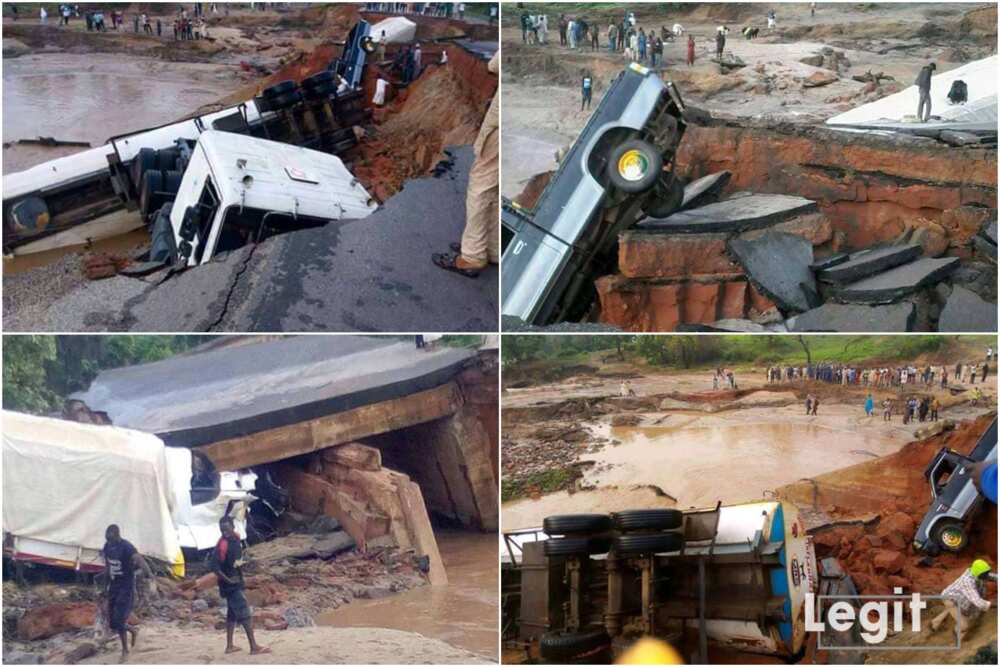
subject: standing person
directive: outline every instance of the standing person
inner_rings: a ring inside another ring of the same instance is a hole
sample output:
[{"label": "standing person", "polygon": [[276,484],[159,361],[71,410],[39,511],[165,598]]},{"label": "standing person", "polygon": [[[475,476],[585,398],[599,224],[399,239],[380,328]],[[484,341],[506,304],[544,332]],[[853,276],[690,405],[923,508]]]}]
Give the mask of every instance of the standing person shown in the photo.
[{"label": "standing person", "polygon": [[139,14],[135,14],[134,17],[133,21],[134,25],[134,32],[137,33],[139,32],[140,24],[140,18]]},{"label": "standing person", "polygon": [[687,44],[687,64],[689,67],[694,65],[695,60],[695,41],[692,35],[689,34]]},{"label": "standing person", "polygon": [[932,421],[938,421],[939,417],[940,402],[937,397],[933,397],[930,403],[930,417]]},{"label": "standing person", "polygon": [[931,102],[930,95],[932,75],[936,69],[936,64],[932,62],[923,67],[920,71],[916,79],[915,83],[919,91],[919,97],[917,115],[918,122],[926,122],[930,119],[931,113]]},{"label": "standing person", "polygon": [[647,50],[647,36],[643,28],[640,28],[638,35],[638,45],[639,61],[643,62],[646,60]]},{"label": "standing person", "polygon": [[617,32],[617,28],[613,22],[611,22],[608,27],[607,36],[608,34],[608,48],[609,52],[614,52],[616,43]]},{"label": "standing person", "polygon": [[597,24],[593,24],[595,25],[590,26],[591,38],[591,43],[592,51],[596,52],[599,48],[599,28]]},{"label": "standing person", "polygon": [[226,655],[240,650],[233,642],[236,624],[240,624],[244,629],[250,645],[252,655],[271,653],[270,649],[257,644],[254,636],[252,611],[243,592],[244,582],[242,571],[242,547],[239,536],[235,531],[233,520],[226,515],[218,522],[222,534],[212,554],[212,568],[218,579],[219,594],[226,602],[227,607],[226,624],[227,641],[225,651]]},{"label": "standing person", "polygon": [[489,11],[489,25],[492,26],[496,22],[498,14],[498,8],[496,4],[491,4]]},{"label": "standing person", "polygon": [[818,416],[818,409],[819,401],[818,397],[814,396],[813,398],[811,416]]},{"label": "standing person", "polygon": [[776,26],[776,15],[774,9],[768,13],[767,18],[767,26],[769,30],[773,30]]},{"label": "standing person", "polygon": [[156,35],[159,37],[163,36],[162,35],[162,23],[160,18],[157,18],[156,23]]},{"label": "standing person", "polygon": [[152,26],[148,15],[144,13],[142,17],[143,28],[144,34],[152,35],[153,33]]},{"label": "standing person", "polygon": [[[499,263],[498,221],[499,167],[499,121],[498,92],[491,102],[473,147],[475,158],[470,174],[466,200],[466,223],[460,245],[452,246],[453,253],[432,254],[432,262],[440,268],[458,273],[466,277],[474,278],[491,263]],[[488,65],[488,70],[496,75],[499,71],[499,54],[494,54]]]},{"label": "standing person", "polygon": [[547,34],[548,32],[547,15],[544,14],[538,17],[538,36],[542,45],[547,44]]},{"label": "standing person", "polygon": [[422,69],[422,53],[420,45],[418,41],[413,51],[413,75],[414,79],[420,76]]},{"label": "standing person", "polygon": [[988,369],[989,365],[986,361],[982,365],[982,375],[981,382],[984,383],[986,382],[988,374]]},{"label": "standing person", "polygon": [[811,18],[815,18],[816,6],[816,2],[811,2],[810,4],[811,14]]},{"label": "standing person", "polygon": [[558,21],[558,27],[560,38],[560,46],[567,46],[567,39],[568,23],[564,14],[560,14]]},{"label": "standing person", "polygon": [[865,403],[865,411],[867,416],[869,417],[873,416],[874,404],[873,398],[870,392],[867,396]]},{"label": "standing person", "polygon": [[11,8],[13,19],[15,22],[19,19],[18,9],[16,5],[12,5]]},{"label": "standing person", "polygon": [[465,3],[458,3],[457,5],[457,9],[458,17],[460,20],[464,20],[465,7]]},{"label": "standing person", "polygon": [[[110,628],[118,634],[122,648],[121,661],[125,663],[131,647],[134,647],[138,634],[137,626],[129,624],[128,620],[132,610],[135,594],[135,575],[137,570],[141,570],[148,578],[151,590],[155,592],[155,584],[149,566],[131,543],[121,537],[120,528],[113,523],[107,527],[105,534],[106,541],[102,553],[105,563],[107,610]],[[128,640],[127,634],[131,634],[131,645]]]},{"label": "standing person", "polygon": [[47,23],[48,14],[44,6],[41,6],[39,12],[40,23],[45,24]]},{"label": "standing person", "polygon": [[664,48],[664,43],[661,37],[657,36],[653,46],[653,55],[652,66],[655,68],[658,62],[662,65],[662,56]]},{"label": "standing person", "polygon": [[717,58],[721,63],[726,41],[725,32],[721,29],[717,31],[716,38],[716,46]]},{"label": "standing person", "polygon": [[568,20],[567,29],[568,44],[569,48],[575,50],[577,47],[577,29],[578,21],[572,18]]},{"label": "standing person", "polygon": [[630,42],[629,47],[632,61],[638,61],[639,53],[638,46],[639,38],[637,33],[632,29],[630,36]]},{"label": "standing person", "polygon": [[585,71],[582,78],[581,85],[581,111],[590,108],[592,95],[592,78],[589,72]]},{"label": "standing person", "polygon": [[812,411],[812,407],[813,397],[811,394],[807,394],[806,401],[805,399],[806,416],[810,415]]},{"label": "standing person", "polygon": [[883,415],[883,421],[887,422],[891,421],[892,403],[891,399],[887,398],[882,401]]},{"label": "standing person", "polygon": [[622,53],[625,50],[627,37],[626,24],[623,19],[618,25],[617,38],[617,50]]},{"label": "standing person", "polygon": [[990,361],[992,360],[993,352],[993,348],[990,346],[988,346],[986,352],[986,361]]}]

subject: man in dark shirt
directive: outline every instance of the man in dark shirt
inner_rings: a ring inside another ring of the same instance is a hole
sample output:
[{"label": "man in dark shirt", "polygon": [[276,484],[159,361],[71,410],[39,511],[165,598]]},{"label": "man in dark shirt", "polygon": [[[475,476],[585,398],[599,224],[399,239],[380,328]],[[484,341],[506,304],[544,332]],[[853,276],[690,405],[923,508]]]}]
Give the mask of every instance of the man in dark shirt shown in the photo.
[{"label": "man in dark shirt", "polygon": [[931,101],[930,97],[931,79],[933,74],[936,69],[936,65],[932,62],[922,68],[918,75],[915,83],[918,87],[919,97],[917,115],[919,121],[926,122],[929,120],[931,113]]},{"label": "man in dark shirt", "polygon": [[135,590],[135,572],[140,568],[152,584],[153,579],[149,566],[131,543],[121,538],[119,526],[112,524],[106,528],[106,542],[102,550],[106,570],[107,584],[106,592],[107,598],[109,625],[119,636],[122,649],[122,662],[126,661],[129,651],[127,633],[131,633],[131,646],[134,647],[138,633],[137,626],[129,624],[128,620],[132,610]]},{"label": "man in dark shirt", "polygon": [[238,622],[245,630],[250,646],[252,654],[270,653],[270,649],[257,644],[253,633],[252,611],[244,594],[244,582],[241,569],[242,563],[242,548],[240,539],[235,530],[233,520],[227,516],[220,520],[220,528],[222,535],[215,548],[213,556],[213,570],[217,576],[220,596],[227,602],[227,617],[226,621],[227,641],[225,653],[233,653],[241,650],[233,644],[235,627]]},{"label": "man in dark shirt", "polygon": [[589,110],[592,96],[592,78],[589,72],[585,71],[582,78],[581,87],[582,96],[581,103],[581,112],[585,107]]}]

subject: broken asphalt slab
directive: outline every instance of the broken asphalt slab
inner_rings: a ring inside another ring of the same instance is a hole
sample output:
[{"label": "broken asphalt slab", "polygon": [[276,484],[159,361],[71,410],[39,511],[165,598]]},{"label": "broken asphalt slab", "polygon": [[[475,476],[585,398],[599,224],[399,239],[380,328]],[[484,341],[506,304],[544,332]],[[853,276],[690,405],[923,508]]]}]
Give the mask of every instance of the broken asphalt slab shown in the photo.
[{"label": "broken asphalt slab", "polygon": [[760,291],[774,301],[782,311],[805,312],[817,304],[816,285],[814,275],[810,267],[813,261],[812,243],[800,236],[782,232],[768,232],[752,240],[737,238],[730,239],[727,243],[727,251],[744,269],[748,277]]},{"label": "broken asphalt slab", "polygon": [[765,228],[793,217],[818,211],[817,203],[801,197],[776,194],[737,193],[729,199],[678,212],[661,219],[647,218],[636,225],[636,229],[649,232],[682,234],[720,232],[738,232]]},{"label": "broken asphalt slab", "polygon": [[683,199],[679,210],[685,210],[703,205],[709,198],[717,195],[728,183],[731,177],[731,171],[722,171],[704,176],[689,183],[684,188]]},{"label": "broken asphalt slab", "polygon": [[[102,371],[85,391],[72,395],[93,410],[106,412],[116,426],[152,432],[172,446],[195,446],[304,421],[432,389],[452,380],[476,354],[470,349],[448,347],[416,348],[414,340],[402,341],[393,338],[365,336],[298,336],[245,344],[226,345],[150,363]],[[206,393],[206,373],[210,373],[211,387]]]},{"label": "broken asphalt slab", "polygon": [[922,247],[918,244],[906,244],[908,245],[888,246],[868,249],[850,254],[846,260],[824,269],[819,272],[818,277],[821,281],[839,284],[844,284],[857,281],[861,279],[887,270],[914,260],[922,254]]},{"label": "broken asphalt slab", "polygon": [[997,304],[987,302],[971,291],[955,284],[942,310],[938,323],[938,332],[996,332],[998,325],[998,309]]},{"label": "broken asphalt slab", "polygon": [[911,331],[914,323],[915,309],[913,303],[905,302],[880,306],[872,306],[853,304],[841,304],[829,302],[821,306],[786,320],[787,329],[792,332],[904,332]]},{"label": "broken asphalt slab", "polygon": [[945,258],[923,258],[839,288],[834,291],[834,296],[842,302],[865,304],[881,304],[895,302],[923,287],[934,284],[942,280],[958,267],[960,259],[955,256]]},{"label": "broken asphalt slab", "polygon": [[438,268],[430,261],[433,253],[448,252],[449,244],[460,241],[465,224],[465,197],[473,154],[470,146],[449,149],[452,158],[439,177],[430,176],[407,181],[403,189],[366,219],[331,222],[324,226],[281,235],[219,256],[207,264],[169,275],[162,271],[142,280],[121,276],[83,285],[62,300],[48,316],[53,324],[78,323],[58,330],[79,330],[79,323],[93,322],[93,326],[104,330],[159,331],[295,331],[371,332],[382,331],[486,331],[498,329],[498,268],[490,264],[475,280]]}]

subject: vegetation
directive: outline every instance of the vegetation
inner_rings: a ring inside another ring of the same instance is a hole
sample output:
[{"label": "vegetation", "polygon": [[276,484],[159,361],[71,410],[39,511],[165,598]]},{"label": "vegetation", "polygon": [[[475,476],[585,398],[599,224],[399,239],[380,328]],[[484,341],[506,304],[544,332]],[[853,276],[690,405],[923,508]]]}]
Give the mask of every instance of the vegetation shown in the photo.
[{"label": "vegetation", "polygon": [[61,409],[66,397],[75,392],[85,389],[97,374],[104,369],[157,361],[190,349],[211,339],[211,336],[158,336],[154,335],[118,336],[76,336],[4,335],[3,340],[3,409],[45,415]]},{"label": "vegetation", "polygon": [[581,474],[577,468],[565,468],[542,471],[530,474],[518,479],[511,479],[506,476],[502,479],[501,488],[501,501],[505,502],[535,494],[546,494],[551,493],[569,488]]},{"label": "vegetation", "polygon": [[981,354],[987,345],[996,345],[994,338],[987,336],[960,336],[924,335],[892,336],[859,335],[853,336],[816,335],[799,336],[779,335],[745,335],[541,336],[504,336],[502,357],[505,368],[529,362],[582,363],[596,356],[606,360],[617,357],[622,361],[640,362],[655,367],[692,368],[719,365],[733,366],[784,363],[830,362],[841,363],[910,361],[922,355],[942,355]]}]

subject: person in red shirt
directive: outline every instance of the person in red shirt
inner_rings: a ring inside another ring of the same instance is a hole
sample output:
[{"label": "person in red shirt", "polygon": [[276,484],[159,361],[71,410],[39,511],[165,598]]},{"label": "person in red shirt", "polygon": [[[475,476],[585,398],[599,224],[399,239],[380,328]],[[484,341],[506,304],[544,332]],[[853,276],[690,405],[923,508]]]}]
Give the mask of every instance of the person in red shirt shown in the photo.
[{"label": "person in red shirt", "polygon": [[689,66],[693,66],[695,59],[695,42],[693,36],[689,34],[687,45],[687,63]]},{"label": "person in red shirt", "polygon": [[256,641],[254,636],[252,610],[244,594],[244,581],[241,569],[242,563],[242,547],[239,535],[235,531],[233,520],[225,515],[219,523],[222,534],[213,552],[212,568],[217,577],[220,596],[226,601],[227,607],[226,629],[227,635],[226,654],[233,653],[241,649],[233,644],[235,628],[238,622],[244,628],[250,645],[252,655],[272,652],[269,648],[260,646]]}]

